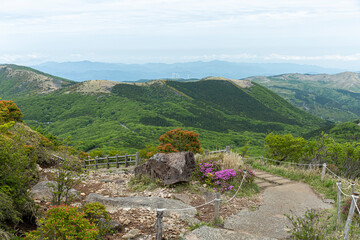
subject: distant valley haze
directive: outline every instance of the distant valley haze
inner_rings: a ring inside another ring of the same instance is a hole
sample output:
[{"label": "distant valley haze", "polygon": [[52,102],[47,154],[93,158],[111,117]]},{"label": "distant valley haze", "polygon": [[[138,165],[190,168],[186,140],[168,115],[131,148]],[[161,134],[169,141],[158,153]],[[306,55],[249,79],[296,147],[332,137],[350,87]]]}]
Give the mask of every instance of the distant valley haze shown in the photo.
[{"label": "distant valley haze", "polygon": [[99,79],[103,80],[120,81],[131,81],[157,79],[181,79],[202,78],[210,76],[219,76],[236,79],[254,76],[265,76],[276,75],[286,73],[319,74],[323,73],[332,74],[346,71],[344,69],[326,68],[313,65],[304,65],[288,63],[239,63],[223,61],[213,61],[203,62],[203,61],[168,64],[162,63],[132,64],[95,62],[85,61],[78,62],[64,62],[60,63],[54,62],[48,62],[30,67],[53,75],[81,82],[82,81]]}]

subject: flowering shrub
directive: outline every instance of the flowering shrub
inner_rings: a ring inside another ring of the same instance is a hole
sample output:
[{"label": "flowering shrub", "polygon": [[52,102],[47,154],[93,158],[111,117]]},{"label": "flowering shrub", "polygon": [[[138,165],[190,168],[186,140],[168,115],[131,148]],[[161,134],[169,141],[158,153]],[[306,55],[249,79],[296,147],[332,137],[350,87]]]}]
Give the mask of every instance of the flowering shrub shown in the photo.
[{"label": "flowering shrub", "polygon": [[157,148],[159,152],[167,153],[176,152],[186,151],[190,151],[194,153],[198,153],[202,151],[201,149],[200,142],[197,138],[199,134],[195,133],[196,132],[186,130],[184,131],[179,128],[177,129],[174,129],[165,133],[165,134],[161,135],[159,139],[160,143],[158,147]]},{"label": "flowering shrub", "polygon": [[96,226],[83,216],[85,213],[80,212],[77,207],[63,206],[54,206],[48,210],[45,214],[44,218],[40,219],[38,223],[39,225],[38,229],[31,232],[26,235],[25,239],[31,240],[38,239],[49,239],[60,240],[64,239],[75,240],[96,239],[99,234],[99,231]]},{"label": "flowering shrub", "polygon": [[[244,175],[244,171],[242,170],[226,169],[220,170],[220,167],[215,160],[210,160],[209,162],[205,162],[199,163],[199,167],[198,169],[200,173],[201,179],[205,183],[210,186],[214,186],[214,190],[222,192],[230,190],[235,190],[234,183],[240,183]],[[250,183],[254,181],[255,174],[250,169],[247,174],[244,180],[246,183]]]}]

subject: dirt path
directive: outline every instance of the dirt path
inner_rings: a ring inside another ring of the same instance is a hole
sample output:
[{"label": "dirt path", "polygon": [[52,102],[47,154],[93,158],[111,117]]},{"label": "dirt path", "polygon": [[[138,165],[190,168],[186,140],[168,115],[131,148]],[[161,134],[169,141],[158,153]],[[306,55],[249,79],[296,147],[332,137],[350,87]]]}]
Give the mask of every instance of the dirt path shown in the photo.
[{"label": "dirt path", "polygon": [[258,177],[257,182],[259,186],[265,189],[262,195],[264,203],[257,211],[243,210],[236,214],[231,216],[225,220],[224,229],[221,230],[217,229],[215,230],[200,228],[186,235],[184,239],[193,240],[204,239],[208,240],[217,239],[226,239],[230,240],[241,239],[288,239],[287,227],[291,224],[283,214],[290,214],[302,217],[307,209],[322,209],[329,208],[332,206],[324,203],[312,189],[306,184],[297,182],[293,182],[287,179],[263,172],[257,170],[256,174]]}]

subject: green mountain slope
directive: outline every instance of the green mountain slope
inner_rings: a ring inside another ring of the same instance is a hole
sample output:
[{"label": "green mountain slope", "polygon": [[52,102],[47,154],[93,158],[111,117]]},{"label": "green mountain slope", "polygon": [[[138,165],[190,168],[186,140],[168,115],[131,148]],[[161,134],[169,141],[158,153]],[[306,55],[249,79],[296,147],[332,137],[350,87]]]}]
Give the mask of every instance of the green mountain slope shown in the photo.
[{"label": "green mountain slope", "polygon": [[245,79],[262,84],[268,88],[281,96],[296,106],[313,114],[325,119],[337,122],[347,121],[357,119],[360,115],[360,74],[347,72],[332,75],[322,74],[315,75],[293,74],[285,74],[277,76],[265,77],[253,77]]},{"label": "green mountain slope", "polygon": [[27,96],[34,94],[44,94],[49,93],[61,88],[75,83],[75,82],[43,73],[39,71],[26,67],[10,64],[6,65],[0,65],[0,81],[1,97],[6,98],[12,97]]},{"label": "green mountain slope", "polygon": [[204,147],[208,148],[221,147],[228,145],[243,146],[247,141],[252,140],[254,145],[262,145],[264,135],[272,131],[286,133],[290,132],[297,135],[314,130],[326,124],[326,122],[294,107],[277,95],[258,84],[245,81],[220,78],[209,78],[200,81],[188,82],[179,82],[163,80],[158,80],[145,83],[119,83],[107,81],[90,81],[67,85],[48,93],[31,95],[24,92],[11,96],[21,109],[24,115],[24,120],[32,125],[40,126],[45,130],[62,138],[71,137],[71,142],[86,151],[96,148],[121,149],[130,151],[141,148],[148,144],[155,144],[159,136],[166,131],[179,127],[199,132],[201,141]]}]

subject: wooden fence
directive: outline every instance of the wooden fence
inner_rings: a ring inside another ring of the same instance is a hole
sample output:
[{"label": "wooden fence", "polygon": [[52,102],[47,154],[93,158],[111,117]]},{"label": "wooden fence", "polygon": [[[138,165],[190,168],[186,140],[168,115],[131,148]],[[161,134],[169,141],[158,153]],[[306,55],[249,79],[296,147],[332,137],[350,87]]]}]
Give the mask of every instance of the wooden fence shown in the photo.
[{"label": "wooden fence", "polygon": [[206,150],[205,149],[204,154],[208,155],[207,154],[225,153],[230,154],[230,149],[231,151],[230,146],[226,146],[226,149],[222,150],[213,151],[209,152],[210,151]]},{"label": "wooden fence", "polygon": [[126,154],[122,156],[117,155],[109,157],[110,156],[102,157],[103,158],[95,157],[94,159],[90,159],[90,157],[87,159],[83,160],[83,167],[85,168],[94,167],[97,169],[101,166],[106,166],[107,169],[109,169],[111,164],[112,165],[116,165],[116,168],[119,168],[120,164],[124,164],[126,168],[131,163],[135,163],[136,167],[137,165],[138,167],[140,158],[139,157],[139,152],[135,153],[137,154],[130,155]]}]

